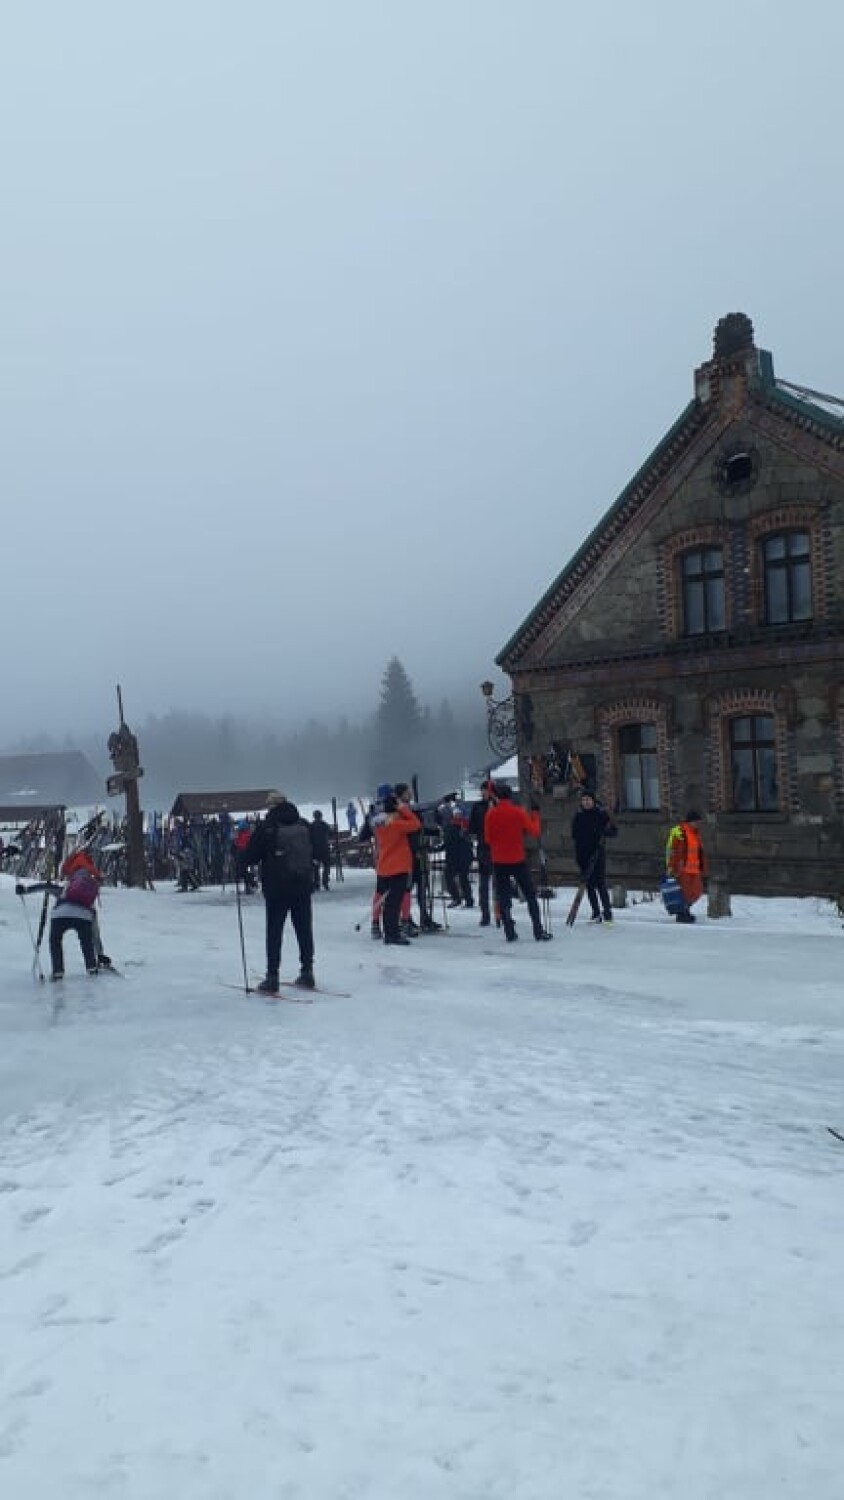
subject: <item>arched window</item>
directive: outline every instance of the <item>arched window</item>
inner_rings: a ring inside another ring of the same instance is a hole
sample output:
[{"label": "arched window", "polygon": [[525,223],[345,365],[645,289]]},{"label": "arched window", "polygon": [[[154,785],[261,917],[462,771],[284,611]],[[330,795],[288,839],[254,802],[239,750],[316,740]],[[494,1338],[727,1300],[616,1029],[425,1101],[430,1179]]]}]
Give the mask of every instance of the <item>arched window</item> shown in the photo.
[{"label": "arched window", "polygon": [[795,530],[764,536],[761,541],[764,598],[764,624],[771,625],[793,623],[811,620],[814,614],[813,605],[811,538],[809,531]]},{"label": "arched window", "polygon": [[629,723],[621,726],[618,731],[618,753],[621,776],[622,806],[629,811],[645,811],[658,810],[660,806],[660,792],[657,735],[657,725],[652,723]]},{"label": "arched window", "polygon": [[774,717],[765,713],[733,717],[729,721],[730,778],[733,810],[741,812],[775,812],[779,806],[776,725]]}]

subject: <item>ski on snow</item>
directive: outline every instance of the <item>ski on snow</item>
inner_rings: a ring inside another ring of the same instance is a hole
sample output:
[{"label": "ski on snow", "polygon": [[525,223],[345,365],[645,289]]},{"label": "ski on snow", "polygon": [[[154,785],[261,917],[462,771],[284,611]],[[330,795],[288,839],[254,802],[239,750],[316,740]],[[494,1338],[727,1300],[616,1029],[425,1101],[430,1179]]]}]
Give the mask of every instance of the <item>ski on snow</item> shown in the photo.
[{"label": "ski on snow", "polygon": [[316,991],[303,991],[292,994],[284,994],[279,991],[270,993],[259,990],[257,986],[249,986],[223,981],[218,981],[223,987],[249,996],[254,995],[269,1003],[280,1000],[305,1005],[313,1004],[313,996]]},{"label": "ski on snow", "polygon": [[840,1130],[831,1126],[827,1126],[828,1132],[836,1139],[844,1143],[844,1130]]},{"label": "ski on snow", "polygon": [[[338,998],[351,998],[350,993],[328,989],[318,985],[311,990],[305,989],[296,985],[295,981],[289,980],[279,980],[279,992],[271,993],[261,991],[257,984],[247,986],[243,984],[235,984],[222,981],[224,987],[240,991],[242,993],[258,995],[267,1000],[283,999],[306,1004],[312,1003],[313,995],[322,995]],[[291,994],[282,994],[281,990],[291,990],[295,992]]]}]

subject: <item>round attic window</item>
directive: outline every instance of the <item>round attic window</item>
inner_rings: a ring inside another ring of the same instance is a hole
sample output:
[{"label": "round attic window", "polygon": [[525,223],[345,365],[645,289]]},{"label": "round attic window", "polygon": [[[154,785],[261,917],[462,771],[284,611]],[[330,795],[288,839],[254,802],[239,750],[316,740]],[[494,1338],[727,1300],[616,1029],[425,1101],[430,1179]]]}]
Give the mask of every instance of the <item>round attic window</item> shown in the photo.
[{"label": "round attic window", "polygon": [[713,478],[723,494],[740,495],[749,492],[757,481],[759,469],[758,453],[750,446],[741,446],[722,454],[716,462],[714,467]]}]

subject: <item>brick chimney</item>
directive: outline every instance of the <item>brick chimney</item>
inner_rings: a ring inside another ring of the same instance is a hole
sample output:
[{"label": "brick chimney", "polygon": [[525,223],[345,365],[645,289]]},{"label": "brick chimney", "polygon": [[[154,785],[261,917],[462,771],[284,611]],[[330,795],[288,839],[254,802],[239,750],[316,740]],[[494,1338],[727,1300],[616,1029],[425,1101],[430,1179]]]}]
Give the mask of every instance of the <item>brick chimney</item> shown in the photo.
[{"label": "brick chimney", "polygon": [[705,404],[719,403],[725,400],[740,401],[748,385],[755,383],[760,377],[759,352],[755,344],[752,320],[744,313],[734,312],[726,315],[719,320],[714,330],[712,358],[695,370],[695,396]]}]

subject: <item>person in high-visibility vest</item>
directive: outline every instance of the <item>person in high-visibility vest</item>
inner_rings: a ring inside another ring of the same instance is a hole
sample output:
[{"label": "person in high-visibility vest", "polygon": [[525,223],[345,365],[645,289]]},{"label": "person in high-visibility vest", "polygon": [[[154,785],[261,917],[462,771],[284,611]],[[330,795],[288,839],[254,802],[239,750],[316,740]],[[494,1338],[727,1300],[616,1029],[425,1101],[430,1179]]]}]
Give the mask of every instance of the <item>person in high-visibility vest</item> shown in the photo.
[{"label": "person in high-visibility vest", "polygon": [[706,857],[699,831],[702,816],[695,810],[690,810],[684,819],[670,830],[666,846],[666,869],[679,881],[685,906],[676,915],[675,920],[680,923],[692,923],[696,920],[691,908],[702,895],[707,868]]}]

